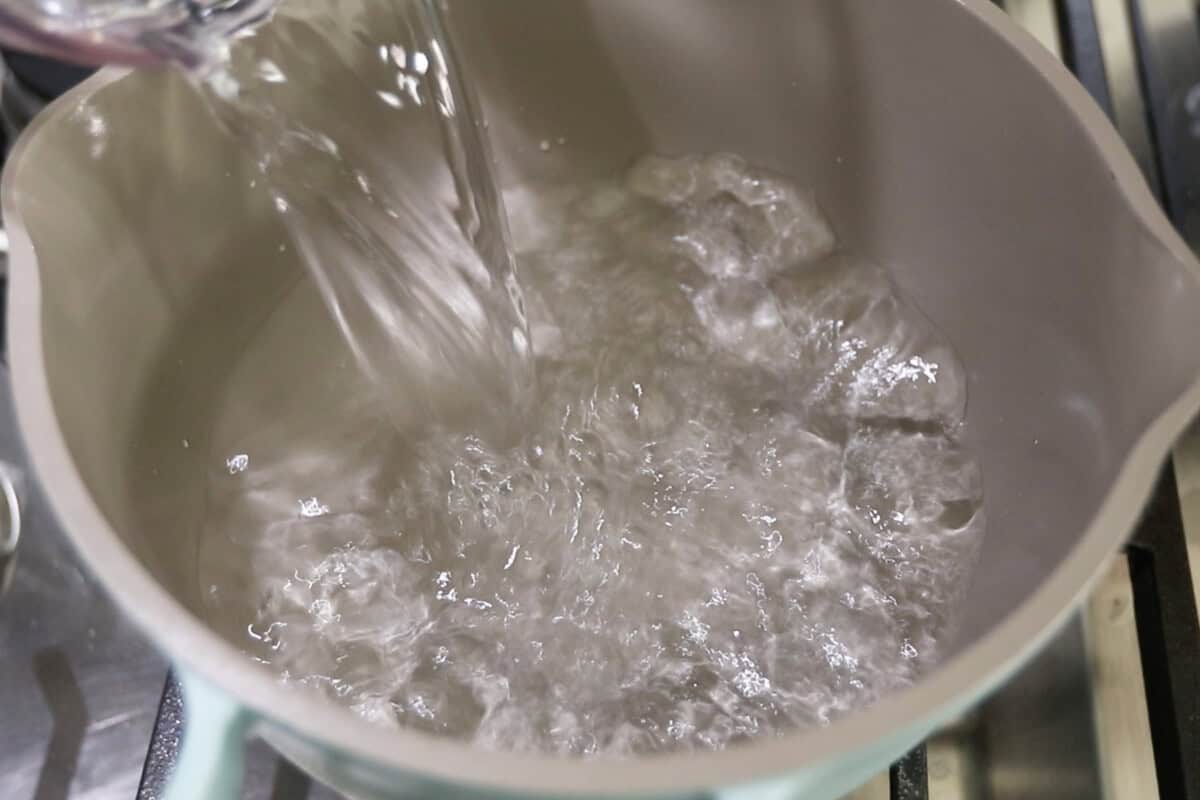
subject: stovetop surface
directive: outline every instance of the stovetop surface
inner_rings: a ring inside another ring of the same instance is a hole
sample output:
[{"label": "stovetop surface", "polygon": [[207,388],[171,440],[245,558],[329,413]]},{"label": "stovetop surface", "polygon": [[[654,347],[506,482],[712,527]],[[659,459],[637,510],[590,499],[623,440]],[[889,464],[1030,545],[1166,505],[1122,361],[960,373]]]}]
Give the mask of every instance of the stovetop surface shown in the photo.
[{"label": "stovetop surface", "polygon": [[[167,669],[164,661],[116,610],[79,563],[36,488],[26,482],[23,533],[12,587],[0,602],[0,798],[7,800],[134,799]],[[29,473],[17,434],[6,369],[0,376],[0,460]]]},{"label": "stovetop surface", "polygon": [[[853,800],[881,800],[907,796],[937,800],[1078,800],[1139,798],[1200,799],[1195,765],[1200,764],[1198,654],[1178,651],[1195,643],[1195,586],[1188,581],[1200,565],[1200,427],[1182,440],[1133,548],[1115,564],[1082,612],[1017,678],[984,705],[931,740],[919,756],[852,795]],[[34,484],[25,482],[25,523],[14,583],[0,602],[0,800],[153,800],[161,786],[151,774],[142,779],[168,672],[164,660],[122,616],[80,565]],[[1014,18],[1068,63],[1114,120],[1182,232],[1200,250],[1200,11],[1195,0],[997,0]],[[248,754],[247,800],[333,800],[334,793],[314,785],[259,743]],[[0,460],[29,476],[13,416],[6,369],[0,368]],[[927,785],[907,786],[908,770],[927,766]],[[155,748],[169,753],[174,743],[161,730]],[[21,94],[21,114],[30,100]]]}]

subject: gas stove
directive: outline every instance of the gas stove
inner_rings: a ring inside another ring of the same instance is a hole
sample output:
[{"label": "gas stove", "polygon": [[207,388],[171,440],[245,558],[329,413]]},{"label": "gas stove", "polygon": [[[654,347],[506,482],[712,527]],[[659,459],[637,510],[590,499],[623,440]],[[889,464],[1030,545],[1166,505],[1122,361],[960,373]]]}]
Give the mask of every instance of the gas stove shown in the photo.
[{"label": "gas stove", "polygon": [[[1200,424],[1180,441],[1131,544],[1113,564],[1080,613],[1024,671],[983,705],[941,732],[847,800],[1200,800],[1200,479]],[[23,532],[10,589],[0,601],[0,798],[7,800],[152,800],[160,796],[176,755],[185,709],[163,658],[120,615],[75,558],[37,489],[21,450],[4,370],[0,367],[0,462],[28,478],[22,492]],[[1124,136],[1151,185],[1186,239],[1200,252],[1200,9],[1195,0],[996,0],[1014,19],[1073,70]],[[16,133],[46,100],[87,74],[37,59],[5,53],[8,62],[0,98],[0,125],[7,136]],[[249,800],[330,800],[338,795],[312,781],[259,742],[250,746],[244,796]]]}]

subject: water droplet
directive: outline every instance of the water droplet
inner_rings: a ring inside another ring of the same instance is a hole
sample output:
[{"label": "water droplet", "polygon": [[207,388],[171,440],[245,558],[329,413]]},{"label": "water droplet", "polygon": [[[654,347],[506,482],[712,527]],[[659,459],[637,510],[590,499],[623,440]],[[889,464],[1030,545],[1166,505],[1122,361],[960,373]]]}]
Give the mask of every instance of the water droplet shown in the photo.
[{"label": "water droplet", "polygon": [[269,83],[282,83],[286,82],[286,77],[278,65],[274,62],[268,59],[264,59],[259,62],[257,69],[258,76],[263,80]]},{"label": "water droplet", "polygon": [[383,102],[392,107],[399,109],[404,107],[404,104],[401,98],[396,94],[392,92],[380,90],[376,94]]},{"label": "water droplet", "polygon": [[529,349],[528,339],[524,331],[520,328],[514,328],[512,332],[512,337],[513,349],[518,355],[523,356],[527,354]]},{"label": "water droplet", "polygon": [[330,512],[330,508],[326,505],[322,504],[316,497],[301,498],[297,501],[300,507],[300,513],[303,518],[317,518],[325,515]]}]

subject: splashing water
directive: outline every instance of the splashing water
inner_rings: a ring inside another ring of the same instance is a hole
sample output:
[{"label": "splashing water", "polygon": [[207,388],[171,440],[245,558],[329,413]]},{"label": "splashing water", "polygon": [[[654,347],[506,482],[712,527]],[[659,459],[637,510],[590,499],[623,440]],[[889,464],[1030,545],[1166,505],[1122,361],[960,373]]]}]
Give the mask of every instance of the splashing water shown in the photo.
[{"label": "splashing water", "polygon": [[276,0],[8,0],[0,6],[0,35],[8,45],[75,63],[92,64],[118,63],[129,66],[169,63],[199,71],[221,59],[233,34],[258,24],[269,17]]},{"label": "splashing water", "polygon": [[[254,157],[286,225],[340,330],[398,428],[467,424],[498,439],[513,436],[532,381],[532,361],[523,300],[514,269],[504,209],[494,181],[473,98],[464,88],[451,41],[446,35],[437,2],[402,1],[357,4],[317,3],[279,9],[267,35],[245,30],[226,58],[202,74],[201,89],[215,115]],[[381,30],[403,32],[395,41],[381,43],[369,34]],[[379,141],[381,130],[395,137],[391,143]]]},{"label": "splashing water", "polygon": [[[352,388],[320,385],[310,365],[273,420],[217,413],[200,568],[210,621],[286,681],[316,689],[378,724],[407,726],[503,749],[598,756],[709,748],[828,722],[910,683],[935,664],[954,620],[983,531],[980,472],[961,440],[966,393],[962,367],[934,329],[899,298],[881,270],[841,252],[813,197],[787,181],[729,156],[645,159],[621,179],[583,187],[531,186],[508,195],[537,371],[529,412],[515,437],[498,441],[459,419],[425,426],[420,436],[386,433]],[[230,380],[231,409],[237,410],[268,357],[251,347]],[[282,310],[260,338],[285,341],[304,325],[305,313]],[[508,335],[498,324],[478,335]]]}]

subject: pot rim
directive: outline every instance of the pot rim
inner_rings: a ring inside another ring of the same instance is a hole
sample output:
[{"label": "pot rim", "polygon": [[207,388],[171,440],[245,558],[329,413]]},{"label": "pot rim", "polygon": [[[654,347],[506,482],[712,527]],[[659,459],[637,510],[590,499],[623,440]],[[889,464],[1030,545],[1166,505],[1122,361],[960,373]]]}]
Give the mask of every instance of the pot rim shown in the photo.
[{"label": "pot rim", "polygon": [[[1100,507],[1075,547],[1034,593],[991,630],[914,685],[827,726],[741,744],[719,752],[672,754],[620,760],[584,760],[493,751],[407,729],[385,730],[330,702],[283,687],[267,669],[255,664],[199,620],[161,586],[128,549],[95,504],[73,462],[54,413],[43,356],[40,279],[33,244],[19,214],[18,187],[25,152],[41,130],[110,83],[128,75],[127,69],[106,68],[57,100],[33,121],[11,152],[0,187],[0,201],[10,240],[9,347],[17,416],[31,460],[72,543],[122,608],[173,660],[229,694],[256,715],[313,741],[378,765],[452,783],[516,793],[571,794],[630,794],[675,793],[781,777],[865,750],[885,736],[939,723],[955,708],[993,690],[1063,624],[1126,539],[1147,500],[1165,455],[1200,407],[1200,380],[1196,381],[1151,424],[1135,444]],[[1136,164],[1110,122],[1065,67],[988,0],[944,0],[947,13],[966,13],[1001,39],[1042,78],[1081,123],[1086,142],[1108,167],[1132,217],[1184,268],[1200,279],[1200,264],[1160,210]]]}]

